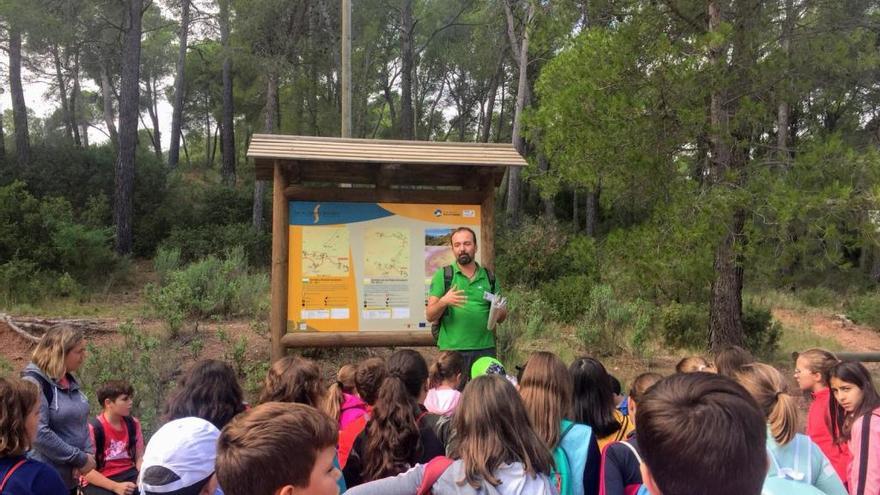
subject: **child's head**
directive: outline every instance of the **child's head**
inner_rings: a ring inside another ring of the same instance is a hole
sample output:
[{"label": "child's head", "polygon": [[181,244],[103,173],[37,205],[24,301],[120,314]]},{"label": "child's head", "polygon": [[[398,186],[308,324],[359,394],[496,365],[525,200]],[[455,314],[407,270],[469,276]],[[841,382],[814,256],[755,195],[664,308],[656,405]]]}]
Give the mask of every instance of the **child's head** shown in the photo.
[{"label": "child's head", "polygon": [[39,419],[40,409],[39,388],[32,382],[16,378],[0,378],[0,458],[19,456],[24,455],[32,444],[36,436]]},{"label": "child's head", "polygon": [[551,352],[533,352],[526,363],[519,389],[522,400],[534,428],[538,435],[548,446],[555,447],[559,440],[561,420],[571,415],[572,401],[572,380],[568,370],[562,361]]},{"label": "child's head", "polygon": [[764,414],[769,424],[771,433],[778,444],[785,445],[793,439],[799,427],[799,412],[797,401],[790,394],[788,383],[784,377],[776,368],[762,363],[754,363],[741,367],[734,378],[744,387],[755,400]]},{"label": "child's head", "polygon": [[214,474],[218,439],[221,432],[211,423],[199,417],[186,417],[171,421],[162,426],[150,439],[146,447],[138,480],[138,488],[144,495],[213,495],[216,490],[217,484]]},{"label": "child's head", "polygon": [[323,409],[326,414],[332,418],[339,420],[342,406],[346,400],[344,394],[356,394],[355,376],[358,369],[356,365],[350,364],[346,364],[341,367],[337,373],[336,381],[328,388],[327,394],[323,405]]},{"label": "child's head", "polygon": [[794,376],[799,386],[800,390],[816,392],[828,386],[827,380],[825,376],[829,369],[838,362],[836,356],[830,352],[824,349],[812,348],[797,354],[795,364],[795,369]]},{"label": "child's head", "polygon": [[258,402],[285,402],[306,404],[315,407],[320,407],[324,396],[320,371],[317,365],[310,360],[297,356],[287,356],[273,363],[267,374]]},{"label": "child's head", "polygon": [[717,353],[715,357],[715,367],[718,373],[732,378],[737,370],[738,371],[742,366],[756,362],[754,356],[748,351],[738,346],[727,346]]},{"label": "child's head", "polygon": [[629,399],[628,408],[630,417],[634,418],[636,414],[638,404],[642,399],[647,391],[656,383],[663,379],[663,376],[657,373],[651,372],[647,372],[639,375],[635,378],[629,391]]},{"label": "child's head", "polygon": [[830,413],[832,425],[832,433],[836,442],[849,440],[853,422],[858,418],[880,406],[880,397],[875,387],[869,371],[859,362],[843,361],[829,368],[829,385],[835,400],[830,402]]},{"label": "child's head", "polygon": [[[221,433],[217,448],[216,473],[220,485],[226,495],[293,495],[298,494],[335,495],[339,493],[337,481],[341,473],[332,463],[335,455],[338,431],[335,423],[319,411],[307,405],[291,403],[269,402],[260,405],[235,418]],[[296,453],[294,462],[291,453]]]},{"label": "child's head", "polygon": [[707,372],[709,372],[712,368],[711,364],[705,359],[699,356],[688,356],[679,361],[675,369],[677,373]]},{"label": "child's head", "polygon": [[371,454],[364,462],[363,474],[364,480],[373,480],[399,474],[402,466],[409,460],[410,454],[421,448],[419,429],[417,418],[420,413],[419,403],[425,396],[428,374],[427,364],[421,354],[413,350],[405,349],[397,351],[388,358],[387,365],[388,374],[381,386],[366,431],[367,439],[365,451]]},{"label": "child's head", "polygon": [[639,446],[644,462],[642,469],[643,480],[653,495],[759,495],[768,467],[765,419],[754,400],[743,387],[725,376],[707,373],[674,374],[655,384],[640,401],[636,416]]},{"label": "child's head", "polygon": [[228,364],[217,360],[203,360],[196,363],[180,381],[177,388],[171,395],[166,406],[165,416],[167,421],[188,417],[198,417],[210,422],[220,429],[224,426],[236,415],[244,410],[243,394],[234,371]]},{"label": "child's head", "polygon": [[436,360],[431,366],[429,372],[429,388],[435,388],[444,385],[457,388],[461,380],[462,370],[464,363],[461,354],[455,351],[443,351],[438,356]]},{"label": "child's head", "polygon": [[133,387],[127,382],[123,380],[111,380],[104,383],[97,391],[97,397],[98,401],[105,413],[109,413],[118,416],[130,416],[132,407]]},{"label": "child's head", "polygon": [[497,487],[501,481],[493,473],[503,464],[521,462],[527,474],[534,475],[540,473],[549,474],[553,464],[552,456],[544,443],[533,429],[525,408],[513,385],[505,377],[489,374],[472,379],[465,388],[460,404],[453,421],[453,427],[457,434],[456,453],[463,462],[465,469],[465,481],[477,488],[482,479]]},{"label": "child's head", "polygon": [[569,368],[573,383],[573,402],[572,419],[576,422],[590,425],[598,437],[604,437],[618,431],[620,426],[615,416],[616,407],[608,373],[600,361],[586,356],[574,361]]},{"label": "child's head", "polygon": [[382,358],[374,357],[361,362],[355,375],[355,383],[356,389],[362,400],[368,404],[373,405],[377,399],[379,390],[387,375],[387,367],[385,362]]}]

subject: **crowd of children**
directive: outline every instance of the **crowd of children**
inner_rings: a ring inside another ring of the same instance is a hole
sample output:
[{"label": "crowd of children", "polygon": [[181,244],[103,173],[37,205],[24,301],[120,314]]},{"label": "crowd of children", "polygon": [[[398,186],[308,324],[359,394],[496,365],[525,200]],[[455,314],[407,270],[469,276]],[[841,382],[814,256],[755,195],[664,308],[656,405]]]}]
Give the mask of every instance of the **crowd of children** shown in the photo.
[{"label": "crowd of children", "polygon": [[811,348],[797,355],[792,378],[811,400],[808,413],[802,419],[798,396],[783,373],[739,348],[725,349],[712,360],[696,357],[684,358],[670,377],[646,372],[633,379],[627,394],[598,359],[582,357],[567,365],[551,352],[533,352],[513,378],[495,358],[479,358],[469,370],[456,352],[441,352],[430,366],[416,350],[397,350],[387,360],[375,357],[340,368],[333,383],[326,387],[316,362],[297,356],[282,357],[269,368],[257,405],[247,406],[233,369],[223,361],[207,360],[194,364],[168,396],[162,425],[145,444],[139,421],[132,416],[132,387],[122,380],[110,380],[96,389],[102,412],[89,420],[87,400],[74,374],[85,357],[82,334],[66,327],[48,331],[21,378],[0,378],[0,495],[61,494],[279,495],[348,493],[355,495],[472,494],[501,495],[760,495],[880,495],[880,398],[868,370],[859,362],[840,362],[831,352]]}]

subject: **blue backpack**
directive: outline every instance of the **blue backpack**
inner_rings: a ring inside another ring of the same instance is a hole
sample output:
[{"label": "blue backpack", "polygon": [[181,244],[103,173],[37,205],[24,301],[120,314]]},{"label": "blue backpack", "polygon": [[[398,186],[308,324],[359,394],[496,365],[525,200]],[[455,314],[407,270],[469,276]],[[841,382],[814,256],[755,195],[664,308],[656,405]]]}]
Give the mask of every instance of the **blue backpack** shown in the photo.
[{"label": "blue backpack", "polygon": [[593,430],[588,426],[571,422],[563,419],[560,426],[560,439],[553,453],[555,467],[550,476],[556,487],[559,495],[584,495],[584,482],[583,477],[588,459],[588,450]]}]

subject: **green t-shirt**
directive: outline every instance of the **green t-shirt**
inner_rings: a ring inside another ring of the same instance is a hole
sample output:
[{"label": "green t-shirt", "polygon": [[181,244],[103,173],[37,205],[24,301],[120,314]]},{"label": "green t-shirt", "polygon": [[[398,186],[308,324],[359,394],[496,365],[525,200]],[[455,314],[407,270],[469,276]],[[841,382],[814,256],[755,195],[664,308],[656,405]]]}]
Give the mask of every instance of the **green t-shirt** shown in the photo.
[{"label": "green t-shirt", "polygon": [[[441,318],[440,332],[438,340],[438,347],[442,350],[471,350],[495,348],[495,341],[493,332],[487,329],[490,304],[484,297],[485,293],[492,291],[487,270],[479,265],[472,281],[460,271],[458,264],[454,262],[451,286],[463,290],[467,300],[462,307],[448,306],[445,315]],[[442,267],[433,274],[429,295],[441,298],[445,293]],[[496,280],[495,288],[497,293],[498,285]]]}]

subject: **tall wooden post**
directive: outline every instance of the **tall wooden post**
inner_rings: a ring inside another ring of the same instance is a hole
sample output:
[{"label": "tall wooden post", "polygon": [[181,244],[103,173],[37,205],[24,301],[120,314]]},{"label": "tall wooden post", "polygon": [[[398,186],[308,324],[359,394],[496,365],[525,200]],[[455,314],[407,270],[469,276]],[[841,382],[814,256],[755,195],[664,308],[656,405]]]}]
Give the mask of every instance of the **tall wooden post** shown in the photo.
[{"label": "tall wooden post", "polygon": [[341,27],[342,31],[341,42],[342,53],[341,58],[341,135],[344,139],[351,137],[352,128],[351,113],[351,18],[351,0],[342,0],[341,13]]},{"label": "tall wooden post", "polygon": [[270,358],[273,363],[285,355],[282,340],[287,331],[288,295],[288,281],[289,207],[284,192],[287,185],[287,181],[282,162],[276,160],[274,164],[273,189],[273,212],[272,219],[273,225],[271,287],[271,296],[272,300],[270,322],[271,344]]}]

